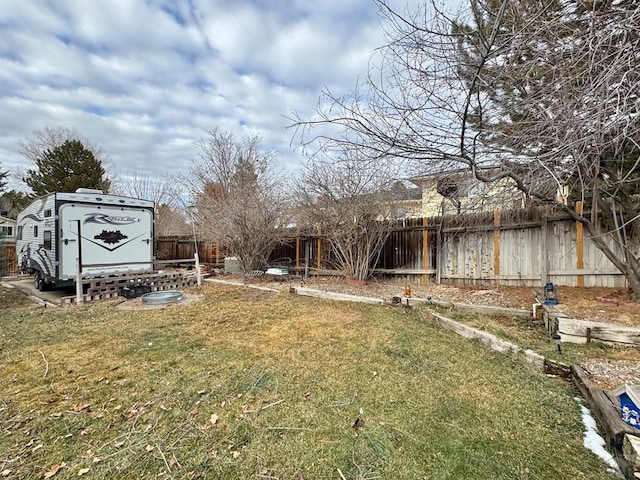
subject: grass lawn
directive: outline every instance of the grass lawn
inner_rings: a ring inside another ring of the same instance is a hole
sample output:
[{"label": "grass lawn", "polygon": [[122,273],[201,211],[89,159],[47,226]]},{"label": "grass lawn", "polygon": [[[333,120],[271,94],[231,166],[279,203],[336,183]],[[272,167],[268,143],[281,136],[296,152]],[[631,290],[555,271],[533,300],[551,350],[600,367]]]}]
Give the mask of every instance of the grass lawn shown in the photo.
[{"label": "grass lawn", "polygon": [[529,370],[509,355],[501,355],[429,325],[418,311],[341,303],[218,285],[205,285],[203,301],[159,310],[123,311],[109,303],[57,309],[24,306],[0,311],[0,475],[9,478],[113,478],[301,479],[610,479],[603,464],[582,446],[582,425],[572,389]]},{"label": "grass lawn", "polygon": [[[625,360],[636,361],[640,360],[640,349],[634,346],[612,345],[595,341],[588,344],[579,344],[568,342],[562,342],[562,353],[558,353],[556,345],[545,328],[542,320],[522,317],[498,316],[491,316],[468,312],[439,308],[440,313],[451,319],[494,334],[500,338],[511,341],[524,349],[531,349],[549,358],[569,365],[582,362],[588,359],[598,358],[604,360]],[[430,309],[425,309],[425,318],[430,317]]]}]

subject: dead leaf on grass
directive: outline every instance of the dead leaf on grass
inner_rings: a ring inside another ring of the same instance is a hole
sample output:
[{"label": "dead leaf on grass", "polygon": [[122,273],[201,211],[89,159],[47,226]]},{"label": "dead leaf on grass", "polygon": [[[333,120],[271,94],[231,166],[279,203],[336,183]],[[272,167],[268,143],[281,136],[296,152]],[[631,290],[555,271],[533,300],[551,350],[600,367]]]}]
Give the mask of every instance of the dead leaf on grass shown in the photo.
[{"label": "dead leaf on grass", "polygon": [[83,410],[88,409],[90,405],[86,403],[78,403],[74,405],[73,410],[75,412],[79,412]]},{"label": "dead leaf on grass", "polygon": [[78,471],[78,476],[81,476],[85,474],[90,472],[90,468],[83,468]]},{"label": "dead leaf on grass", "polygon": [[2,477],[6,477],[11,474],[12,471],[9,469],[4,469],[0,474]]},{"label": "dead leaf on grass", "polygon": [[210,417],[210,423],[214,425],[216,424],[219,419],[219,416],[216,414],[212,414]]},{"label": "dead leaf on grass", "polygon": [[62,462],[60,463],[55,465],[47,470],[44,471],[42,475],[44,479],[47,479],[52,477],[56,475],[60,470],[66,466],[66,462]]},{"label": "dead leaf on grass", "polygon": [[146,451],[149,452],[153,451],[154,449],[154,447],[152,445],[148,444],[145,448]]}]

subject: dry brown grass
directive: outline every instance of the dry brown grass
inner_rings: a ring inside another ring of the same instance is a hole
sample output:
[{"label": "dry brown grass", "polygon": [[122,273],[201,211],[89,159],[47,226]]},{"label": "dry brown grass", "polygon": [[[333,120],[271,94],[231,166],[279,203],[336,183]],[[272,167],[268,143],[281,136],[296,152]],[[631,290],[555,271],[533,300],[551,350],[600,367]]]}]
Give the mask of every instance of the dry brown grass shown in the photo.
[{"label": "dry brown grass", "polygon": [[[313,478],[388,479],[461,478],[490,479],[609,478],[603,465],[582,447],[580,415],[570,390],[522,367],[517,358],[499,355],[429,326],[420,315],[408,310],[329,302],[284,294],[274,295],[245,288],[207,285],[201,302],[148,311],[122,311],[110,303],[58,310],[35,308],[13,310],[1,313],[2,337],[0,391],[0,470],[9,478],[38,478],[49,472],[54,478],[77,478],[83,471],[87,478],[243,478],[308,479]],[[361,428],[352,428],[357,417],[365,421]]]}]

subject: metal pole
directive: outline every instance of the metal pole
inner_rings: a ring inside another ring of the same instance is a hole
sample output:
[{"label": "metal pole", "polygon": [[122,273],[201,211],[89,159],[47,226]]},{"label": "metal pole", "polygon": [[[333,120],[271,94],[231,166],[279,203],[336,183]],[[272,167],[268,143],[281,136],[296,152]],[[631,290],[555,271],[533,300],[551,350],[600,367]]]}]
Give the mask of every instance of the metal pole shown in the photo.
[{"label": "metal pole", "polygon": [[197,241],[195,226],[195,219],[191,209],[194,207],[192,206],[189,207],[191,214],[192,229],[193,233],[194,243],[195,254],[194,252],[196,274],[197,284],[198,287],[201,287],[202,283],[202,276],[200,268],[199,255]]},{"label": "metal pole", "polygon": [[77,225],[78,245],[78,256],[76,259],[76,301],[78,305],[83,304],[83,295],[82,272],[82,258],[81,239],[82,241],[81,232],[81,220],[76,220]]}]

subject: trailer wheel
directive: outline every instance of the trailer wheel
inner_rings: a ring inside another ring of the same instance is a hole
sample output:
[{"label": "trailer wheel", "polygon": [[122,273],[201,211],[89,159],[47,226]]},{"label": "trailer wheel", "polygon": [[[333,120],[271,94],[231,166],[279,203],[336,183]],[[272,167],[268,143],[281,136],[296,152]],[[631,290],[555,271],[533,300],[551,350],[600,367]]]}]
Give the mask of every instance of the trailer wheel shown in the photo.
[{"label": "trailer wheel", "polygon": [[34,280],[35,288],[39,291],[44,291],[46,288],[46,286],[44,278],[42,274],[39,270],[35,270],[34,275]]}]

